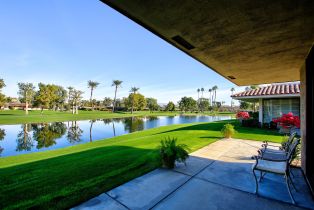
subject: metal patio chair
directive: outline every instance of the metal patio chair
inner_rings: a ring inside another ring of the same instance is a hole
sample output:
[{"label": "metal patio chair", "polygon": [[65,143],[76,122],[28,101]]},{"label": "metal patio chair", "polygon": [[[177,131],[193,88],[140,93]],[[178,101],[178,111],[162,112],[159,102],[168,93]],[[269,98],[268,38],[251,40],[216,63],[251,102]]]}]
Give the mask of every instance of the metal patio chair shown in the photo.
[{"label": "metal patio chair", "polygon": [[262,145],[262,148],[260,149],[262,152],[266,151],[273,152],[277,152],[281,153],[282,151],[286,151],[284,152],[288,153],[289,146],[290,146],[297,134],[298,133],[295,132],[291,133],[289,137],[287,143],[286,141],[283,145],[277,146],[279,145],[269,144],[268,141],[264,141]]},{"label": "metal patio chair", "polygon": [[[264,147],[258,150],[259,155],[261,159],[279,160],[283,160],[286,159],[289,153],[293,148],[293,143],[296,136],[296,133],[293,133],[289,138],[284,147],[280,149],[271,149],[268,147]],[[272,146],[276,146],[279,148],[279,146],[275,145]]]},{"label": "metal patio chair", "polygon": [[[291,143],[289,152],[285,158],[276,160],[277,159],[270,159],[263,157],[263,158],[259,156],[254,156],[256,162],[253,164],[252,169],[255,180],[256,186],[255,193],[258,194],[258,185],[261,180],[262,180],[263,176],[263,172],[266,173],[272,173],[282,175],[286,176],[285,177],[287,187],[292,203],[295,204],[295,201],[291,192],[290,185],[291,183],[295,189],[295,187],[290,176],[290,167],[289,167],[292,160],[293,155],[295,152],[296,148],[300,141],[300,139],[299,138],[295,138],[293,142]],[[261,171],[259,181],[255,172],[256,171]]]}]

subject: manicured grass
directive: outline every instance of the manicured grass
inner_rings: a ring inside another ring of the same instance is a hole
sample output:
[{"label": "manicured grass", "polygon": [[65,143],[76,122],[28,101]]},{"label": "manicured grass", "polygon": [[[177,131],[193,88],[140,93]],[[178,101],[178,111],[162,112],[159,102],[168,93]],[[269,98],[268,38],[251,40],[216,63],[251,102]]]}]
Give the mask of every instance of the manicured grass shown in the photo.
[{"label": "manicured grass", "polygon": [[[69,112],[51,111],[44,111],[42,115],[40,111],[29,111],[29,115],[25,115],[25,112],[21,110],[9,110],[5,111],[0,111],[0,125],[7,124],[35,123],[48,122],[55,122],[79,120],[103,119],[106,118],[119,118],[135,116],[172,116],[179,115],[181,112],[164,112],[160,111],[156,112],[143,111],[135,112],[132,114],[129,112],[119,112],[113,113],[102,111],[79,111],[79,115],[74,115]],[[234,113],[226,112],[205,112],[204,115],[234,115]],[[198,113],[184,113],[184,115],[195,115]]]},{"label": "manicured grass", "polygon": [[113,188],[127,181],[154,169],[159,166],[158,151],[156,148],[159,144],[162,138],[169,136],[178,138],[178,143],[183,143],[188,145],[192,152],[221,138],[220,130],[225,123],[230,122],[236,124],[237,133],[235,138],[246,138],[254,140],[268,140],[276,142],[280,142],[282,138],[277,132],[258,129],[248,129],[239,127],[235,120],[207,123],[201,123],[174,125],[161,127],[108,139],[74,146],[56,150],[2,158],[0,160],[0,209],[65,209],[76,205]]}]

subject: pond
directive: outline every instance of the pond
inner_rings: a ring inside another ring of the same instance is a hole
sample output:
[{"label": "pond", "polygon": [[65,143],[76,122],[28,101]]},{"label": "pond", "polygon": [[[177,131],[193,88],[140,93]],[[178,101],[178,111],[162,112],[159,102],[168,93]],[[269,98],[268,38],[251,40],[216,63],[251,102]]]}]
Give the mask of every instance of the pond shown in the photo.
[{"label": "pond", "polygon": [[201,122],[208,122],[231,119],[231,116],[160,116],[158,117],[140,117],[120,118],[110,119],[88,120],[63,122],[43,123],[38,123],[14,125],[0,125],[0,156],[2,157],[35,152],[55,149],[94,141],[113,137],[134,132],[167,125],[188,123]]}]

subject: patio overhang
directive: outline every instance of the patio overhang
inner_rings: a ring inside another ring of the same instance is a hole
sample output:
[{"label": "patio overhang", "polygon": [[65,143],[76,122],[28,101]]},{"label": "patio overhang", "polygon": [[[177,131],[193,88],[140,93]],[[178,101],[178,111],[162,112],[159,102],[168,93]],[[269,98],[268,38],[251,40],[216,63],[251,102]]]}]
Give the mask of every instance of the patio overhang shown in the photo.
[{"label": "patio overhang", "polygon": [[274,1],[270,0],[262,1],[238,0],[229,1],[225,0],[215,1],[148,1],[134,0],[130,1],[100,0],[123,14],[207,66],[237,85],[245,85],[292,81],[301,79],[299,71],[314,41],[314,0],[282,0]]},{"label": "patio overhang", "polygon": [[302,167],[313,189],[314,189],[314,131],[314,50],[313,46],[314,40],[314,0],[266,0],[262,1],[240,0],[181,1],[177,0],[167,1],[152,1],[134,0],[130,1],[114,0],[100,0],[144,27],[174,46],[215,71],[237,85],[246,85],[293,81],[300,80],[302,89],[301,96]]}]

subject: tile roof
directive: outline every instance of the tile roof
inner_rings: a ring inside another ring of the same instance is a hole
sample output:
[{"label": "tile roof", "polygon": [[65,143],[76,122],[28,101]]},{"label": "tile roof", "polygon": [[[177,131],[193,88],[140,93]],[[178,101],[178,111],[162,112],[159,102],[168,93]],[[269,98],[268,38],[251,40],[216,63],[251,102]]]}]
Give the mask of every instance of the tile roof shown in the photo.
[{"label": "tile roof", "polygon": [[285,83],[281,84],[274,84],[267,86],[238,93],[231,95],[231,97],[241,97],[245,98],[246,97],[259,96],[286,95],[291,95],[300,94],[300,83]]}]

